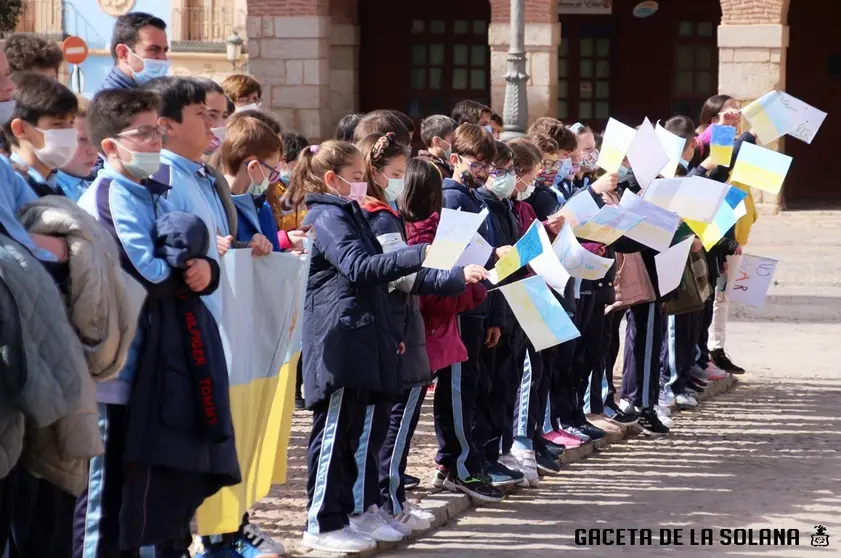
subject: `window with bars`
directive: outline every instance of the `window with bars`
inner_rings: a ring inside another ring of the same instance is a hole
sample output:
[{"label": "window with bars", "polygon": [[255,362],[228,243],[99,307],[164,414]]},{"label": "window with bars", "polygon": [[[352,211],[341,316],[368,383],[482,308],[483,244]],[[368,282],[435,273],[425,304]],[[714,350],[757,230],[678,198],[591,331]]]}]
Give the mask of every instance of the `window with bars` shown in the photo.
[{"label": "window with bars", "polygon": [[718,72],[718,52],[715,31],[716,25],[710,21],[693,22],[689,21],[680,21],[675,49],[673,93],[673,113],[697,117],[705,100],[716,93]]},{"label": "window with bars", "polygon": [[578,121],[590,125],[607,120],[610,114],[612,46],[608,28],[600,27],[579,26],[562,39],[559,49],[558,70],[558,118],[564,121],[574,122]]},{"label": "window with bars", "polygon": [[409,117],[420,118],[432,114],[449,114],[454,104],[463,99],[472,99],[485,104],[489,104],[489,73],[488,20],[452,19],[412,19],[411,71],[411,91],[408,110]]}]

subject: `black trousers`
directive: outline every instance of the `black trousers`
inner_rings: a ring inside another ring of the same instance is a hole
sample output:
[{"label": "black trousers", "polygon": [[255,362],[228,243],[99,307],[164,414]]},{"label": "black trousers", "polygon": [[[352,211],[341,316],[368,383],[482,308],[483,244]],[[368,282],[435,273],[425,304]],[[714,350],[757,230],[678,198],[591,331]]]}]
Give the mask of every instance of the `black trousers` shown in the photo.
[{"label": "black trousers", "polygon": [[472,429],[474,420],[480,379],[486,373],[481,360],[481,353],[485,338],[485,320],[481,318],[462,316],[460,320],[460,329],[462,340],[467,349],[468,359],[465,363],[458,363],[438,371],[434,402],[435,425],[439,448],[435,461],[460,478],[465,479],[482,472],[482,460],[473,441]]},{"label": "black trousers", "polygon": [[675,395],[685,393],[689,376],[689,370],[696,360],[696,350],[703,318],[703,310],[692,312],[664,317],[664,328],[665,334],[661,352],[661,384]]},{"label": "black trousers", "polygon": [[709,329],[712,323],[713,315],[714,296],[710,296],[706,301],[703,309],[701,312],[701,321],[698,339],[698,347],[697,362],[702,368],[706,368],[710,361],[708,344],[709,338]]},{"label": "black trousers", "polygon": [[522,377],[522,370],[525,351],[525,334],[518,326],[512,333],[502,335],[497,345],[492,348],[485,347],[483,351],[483,361],[486,370],[493,371],[490,375],[483,375],[479,387],[473,433],[473,439],[482,456],[483,460],[489,462],[496,462],[500,455],[504,439],[513,440],[513,418],[518,386]]},{"label": "black trousers", "polygon": [[386,437],[380,451],[379,462],[379,488],[382,504],[391,514],[396,515],[402,512],[402,508],[405,501],[405,489],[403,478],[406,468],[410,445],[420,417],[423,404],[428,388],[424,385],[406,390],[402,397],[391,406],[389,421]]},{"label": "black trousers", "polygon": [[569,387],[571,379],[571,369],[576,348],[578,343],[578,339],[574,339],[551,348],[553,352],[551,366],[546,369],[551,371],[550,388],[544,424],[544,431],[560,429],[560,410],[565,404],[563,399],[569,397],[570,392],[575,390]]},{"label": "black trousers", "polygon": [[543,432],[543,419],[548,391],[548,381],[544,373],[543,352],[537,352],[530,342],[526,341],[522,359],[523,360],[521,380],[516,390],[516,399],[513,411],[513,438],[503,437],[502,453],[507,455],[515,442],[525,449],[533,449],[535,439],[541,436]]},{"label": "black trousers", "polygon": [[379,488],[380,457],[389,429],[390,418],[393,401],[389,398],[378,397],[376,401],[370,398],[365,413],[363,428],[356,445],[355,460],[357,472],[353,487],[354,509],[354,514],[361,514],[373,505],[382,506],[382,501]]},{"label": "black trousers", "polygon": [[[139,528],[144,522],[144,513],[148,513],[148,520],[157,524],[160,520],[182,534],[155,544],[155,555],[165,558],[180,558],[185,555],[192,540],[189,529],[189,518],[183,521],[180,528],[164,516],[171,511],[182,509],[178,483],[172,485],[173,505],[170,509],[159,501],[151,502],[151,509],[142,509],[146,503],[142,493],[152,475],[144,473],[145,469],[131,467],[124,461],[125,433],[128,416],[128,407],[124,405],[99,404],[99,429],[105,445],[105,453],[91,460],[87,487],[77,501],[73,523],[73,558],[139,558],[140,545],[127,544],[126,539],[135,539],[134,534],[127,532]],[[161,495],[161,491],[155,490],[155,495]]]},{"label": "black trousers", "polygon": [[587,346],[586,334],[593,314],[595,299],[593,291],[582,291],[576,303],[575,324],[582,336],[577,339],[573,353],[571,366],[563,384],[563,390],[558,400],[559,404],[557,415],[562,426],[574,426],[579,425],[584,421],[583,408],[583,398],[588,379],[586,359],[585,355]]},{"label": "black trousers", "polygon": [[603,345],[606,349],[606,354],[604,364],[604,372],[607,382],[607,393],[604,398],[604,402],[615,401],[616,388],[614,382],[614,371],[620,348],[620,327],[625,314],[625,310],[616,310],[605,316],[605,323],[604,336],[602,341]]},{"label": "black trousers", "polygon": [[308,504],[307,531],[314,534],[328,532],[341,529],[349,524],[348,516],[354,512],[353,486],[357,476],[355,457],[356,447],[362,431],[368,403],[368,392],[343,388],[333,393],[328,399],[313,406],[313,422],[308,448],[308,481],[307,486]]},{"label": "black trousers", "polygon": [[622,390],[622,397],[633,403],[633,405],[651,410],[658,402],[660,385],[659,380],[659,361],[662,339],[662,316],[660,303],[653,302],[633,306],[628,310]]},{"label": "black trousers", "polygon": [[606,288],[595,291],[592,313],[586,329],[582,334],[582,342],[584,346],[584,353],[585,377],[582,383],[581,401],[583,402],[583,414],[600,414],[604,412],[604,396],[605,370],[608,351],[604,341],[608,334],[607,329],[608,324],[604,314],[608,292]]}]

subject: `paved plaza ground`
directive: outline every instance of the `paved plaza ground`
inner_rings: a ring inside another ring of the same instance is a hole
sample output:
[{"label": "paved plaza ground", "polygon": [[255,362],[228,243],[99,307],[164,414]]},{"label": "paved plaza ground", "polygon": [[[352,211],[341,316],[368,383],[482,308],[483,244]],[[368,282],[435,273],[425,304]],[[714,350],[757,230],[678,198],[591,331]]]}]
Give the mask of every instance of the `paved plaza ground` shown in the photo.
[{"label": "paved plaza ground", "polygon": [[[566,466],[558,477],[546,477],[539,490],[519,491],[500,504],[462,511],[443,526],[412,543],[380,552],[382,556],[484,558],[495,556],[541,557],[578,554],[597,557],[700,556],[841,556],[841,288],[841,212],[798,212],[760,218],[746,252],[781,259],[765,308],[734,308],[728,330],[728,350],[734,360],[750,370],[732,390],[704,402],[697,411],[679,413],[671,436],[657,441],[635,436]],[[306,449],[309,415],[300,411],[295,417],[288,484],[277,488],[258,506],[255,518],[267,531],[290,542],[298,540],[305,515]],[[720,545],[720,529],[798,529],[800,546],[775,547]],[[653,529],[654,546],[579,546],[575,540],[576,529],[607,529]],[[408,472],[420,476],[428,487],[435,444],[430,408],[426,409],[413,444]],[[659,529],[683,528],[684,547],[659,546]],[[714,546],[688,546],[690,529],[714,528]],[[826,527],[831,540],[828,549],[812,548],[810,537],[818,523]],[[412,493],[412,497],[433,501],[425,487]]]}]

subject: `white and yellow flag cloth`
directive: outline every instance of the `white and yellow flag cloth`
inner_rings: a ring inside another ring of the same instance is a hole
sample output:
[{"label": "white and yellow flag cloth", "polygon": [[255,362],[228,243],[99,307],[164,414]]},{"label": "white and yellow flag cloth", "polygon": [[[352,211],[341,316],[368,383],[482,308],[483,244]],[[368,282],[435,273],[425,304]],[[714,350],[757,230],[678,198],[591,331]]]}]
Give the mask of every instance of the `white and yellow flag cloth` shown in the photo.
[{"label": "white and yellow flag cloth", "polygon": [[197,513],[199,535],[207,535],[234,532],[238,529],[243,515],[254,503],[268,494],[272,485],[286,482],[287,452],[291,429],[297,364],[301,354],[301,332],[305,291],[309,268],[309,258],[280,253],[257,258],[252,256],[250,248],[230,251],[221,259],[222,274],[219,288],[222,292],[223,314],[220,327],[229,373],[231,407],[238,456],[243,482],[238,485],[225,488],[204,502]]}]

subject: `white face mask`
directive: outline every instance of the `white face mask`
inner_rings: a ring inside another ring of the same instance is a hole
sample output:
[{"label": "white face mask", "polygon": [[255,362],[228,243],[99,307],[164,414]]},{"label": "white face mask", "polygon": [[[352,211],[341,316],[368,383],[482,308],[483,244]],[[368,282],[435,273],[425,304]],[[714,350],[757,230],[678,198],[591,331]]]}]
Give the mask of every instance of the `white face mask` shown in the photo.
[{"label": "white face mask", "polygon": [[223,126],[222,127],[212,128],[211,127],[211,131],[214,137],[211,139],[207,149],[203,152],[207,155],[214,153],[221,145],[224,141],[226,136],[227,128]]},{"label": "white face mask", "polygon": [[260,171],[264,179],[259,183],[252,183],[246,192],[255,195],[261,195],[268,189],[269,183],[269,178],[265,174],[262,168],[259,168]]},{"label": "white face mask", "polygon": [[35,128],[44,135],[44,147],[35,149],[36,156],[43,164],[53,169],[57,169],[66,165],[72,159],[77,147],[77,133],[75,128],[68,128],[48,130],[43,130]]},{"label": "white face mask", "polygon": [[130,55],[131,55],[143,62],[143,69],[137,73],[132,70],[133,78],[138,85],[142,85],[156,78],[168,75],[169,63],[167,60],[160,60],[141,58],[136,54],[129,50]]},{"label": "white face mask", "polygon": [[534,181],[533,181],[526,186],[526,190],[522,191],[523,192],[517,191],[517,201],[525,201],[531,196],[535,189]]},{"label": "white face mask", "polygon": [[13,99],[8,101],[0,102],[0,125],[4,124],[10,120],[16,106],[16,101]]},{"label": "white face mask", "polygon": [[160,152],[137,152],[128,149],[118,143],[119,148],[130,154],[131,158],[128,162],[121,159],[122,164],[126,171],[139,181],[148,178],[158,170],[160,166]]},{"label": "white face mask", "polygon": [[514,190],[516,186],[516,179],[515,175],[508,173],[501,176],[491,176],[486,186],[497,198],[502,199],[508,198]]},{"label": "white face mask", "polygon": [[388,201],[393,202],[397,200],[403,192],[404,186],[404,178],[388,178],[388,185],[385,191]]},{"label": "white face mask", "polygon": [[250,103],[250,104],[235,108],[235,112],[239,112],[247,110],[260,110],[260,105],[256,103]]}]

